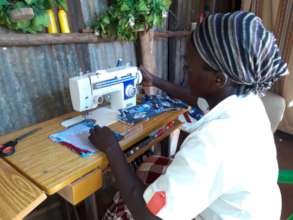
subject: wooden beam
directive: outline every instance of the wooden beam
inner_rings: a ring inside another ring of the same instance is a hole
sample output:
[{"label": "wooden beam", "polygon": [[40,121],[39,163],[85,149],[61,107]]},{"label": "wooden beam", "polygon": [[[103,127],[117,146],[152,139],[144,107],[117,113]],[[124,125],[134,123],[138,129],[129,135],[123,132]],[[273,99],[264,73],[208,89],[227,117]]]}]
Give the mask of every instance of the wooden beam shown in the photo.
[{"label": "wooden beam", "polygon": [[[113,39],[104,39],[96,37],[93,33],[82,33],[60,34],[47,34],[43,33],[37,34],[27,34],[11,33],[6,34],[0,34],[0,46],[4,47],[21,46],[33,46],[48,45],[61,44],[84,43],[95,43],[110,42],[115,40]],[[186,37],[191,33],[188,31],[178,31],[176,32],[168,31],[166,32],[155,32],[155,38],[159,38],[182,37]]]},{"label": "wooden beam", "polygon": [[4,47],[15,46],[35,46],[46,45],[61,44],[82,43],[94,43],[109,42],[113,40],[109,39],[106,39],[98,38],[93,34],[74,33],[70,34],[22,34],[11,33],[7,34],[0,34],[0,46],[6,46]]},{"label": "wooden beam", "polygon": [[191,31],[167,31],[165,32],[155,32],[155,38],[166,38],[181,37],[185,37],[190,35],[191,33]]}]

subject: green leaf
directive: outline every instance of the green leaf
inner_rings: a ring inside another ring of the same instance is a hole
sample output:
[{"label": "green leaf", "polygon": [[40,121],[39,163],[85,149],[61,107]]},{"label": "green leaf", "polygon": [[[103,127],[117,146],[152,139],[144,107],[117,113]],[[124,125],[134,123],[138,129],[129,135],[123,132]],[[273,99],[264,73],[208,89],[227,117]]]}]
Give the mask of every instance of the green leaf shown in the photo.
[{"label": "green leaf", "polygon": [[101,18],[101,22],[105,24],[110,24],[110,20],[109,16],[105,15],[107,16],[105,16]]},{"label": "green leaf", "polygon": [[144,0],[140,0],[137,6],[137,10],[141,12],[143,12],[146,11],[144,12],[148,11],[148,8],[146,2]]},{"label": "green leaf", "polygon": [[8,25],[12,24],[12,22],[8,16],[4,18],[5,23]]},{"label": "green leaf", "polygon": [[122,13],[124,11],[129,11],[130,9],[129,4],[128,6],[127,2],[123,2],[120,9],[121,9]]},{"label": "green leaf", "polygon": [[17,9],[23,8],[27,5],[23,2],[18,1],[14,6],[15,9]]},{"label": "green leaf", "polygon": [[68,10],[68,9],[67,5],[66,0],[56,0],[57,6],[60,7],[66,11]]},{"label": "green leaf", "polygon": [[35,27],[39,27],[39,26],[43,28],[43,27],[47,27],[48,26],[49,18],[47,13],[45,13],[35,16],[32,22],[32,25]]},{"label": "green leaf", "polygon": [[31,5],[33,2],[33,0],[23,0],[29,5]]},{"label": "green leaf", "polygon": [[38,0],[42,2],[41,3],[40,5],[42,5],[42,8],[48,10],[46,9],[50,9],[54,7],[54,6],[51,0]]},{"label": "green leaf", "polygon": [[43,0],[22,0],[28,5],[30,5],[37,4],[40,8],[43,4]]},{"label": "green leaf", "polygon": [[171,5],[172,1],[170,0],[165,0],[163,1],[167,11],[167,8],[168,10]]},{"label": "green leaf", "polygon": [[31,23],[29,22],[31,21],[24,20],[16,22],[16,27],[17,29],[25,31],[27,27],[29,27]]},{"label": "green leaf", "polygon": [[[93,22],[92,27],[96,30],[100,31],[102,37],[115,37],[121,40],[136,40],[138,35],[137,31],[151,28],[156,25],[160,25],[162,22],[162,13],[168,10],[172,0],[112,0],[112,4],[104,14],[99,18]],[[133,20],[135,22],[131,22],[129,22]],[[132,27],[132,23],[135,25]]]},{"label": "green leaf", "polygon": [[0,0],[0,9],[1,7],[2,6],[3,6],[8,4],[7,0]]}]

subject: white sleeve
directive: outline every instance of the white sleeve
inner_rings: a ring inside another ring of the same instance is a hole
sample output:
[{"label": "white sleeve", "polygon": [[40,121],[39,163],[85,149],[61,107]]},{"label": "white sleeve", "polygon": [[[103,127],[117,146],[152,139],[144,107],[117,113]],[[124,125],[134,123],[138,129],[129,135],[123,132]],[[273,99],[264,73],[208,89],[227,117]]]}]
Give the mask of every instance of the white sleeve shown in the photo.
[{"label": "white sleeve", "polygon": [[166,198],[166,203],[162,209],[157,214],[157,216],[165,220],[185,220],[189,220],[197,216],[203,211],[223,193],[223,175],[221,153],[219,147],[209,137],[204,135],[200,137],[196,135],[191,134],[182,145],[181,150],[176,155],[173,161],[169,166],[165,174],[161,176],[153,183],[148,187],[144,193],[144,198],[147,204],[156,192],[165,192]]}]

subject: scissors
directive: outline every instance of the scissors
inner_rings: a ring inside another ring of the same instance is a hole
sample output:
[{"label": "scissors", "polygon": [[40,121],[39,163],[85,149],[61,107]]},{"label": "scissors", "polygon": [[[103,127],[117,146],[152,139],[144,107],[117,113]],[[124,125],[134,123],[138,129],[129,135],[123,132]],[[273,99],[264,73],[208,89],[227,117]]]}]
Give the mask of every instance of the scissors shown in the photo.
[{"label": "scissors", "polygon": [[13,140],[11,140],[3,144],[0,144],[0,156],[2,156],[6,157],[10,156],[15,153],[15,148],[18,142],[23,139],[31,135],[41,129],[42,128],[36,128],[19,136]]}]

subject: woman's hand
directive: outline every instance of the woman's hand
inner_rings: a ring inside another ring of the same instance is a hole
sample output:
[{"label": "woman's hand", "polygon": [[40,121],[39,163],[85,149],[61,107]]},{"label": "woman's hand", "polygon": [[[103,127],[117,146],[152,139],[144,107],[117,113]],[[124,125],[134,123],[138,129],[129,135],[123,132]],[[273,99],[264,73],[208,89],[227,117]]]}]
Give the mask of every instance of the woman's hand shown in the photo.
[{"label": "woman's hand", "polygon": [[102,127],[96,126],[90,130],[90,134],[89,139],[92,144],[98,149],[107,154],[113,147],[118,147],[119,145],[118,141],[117,141],[115,136],[113,132],[107,127]]},{"label": "woman's hand", "polygon": [[149,86],[155,84],[156,76],[149,72],[145,67],[141,65],[139,68],[141,71],[143,76],[144,82],[144,84],[149,85]]}]

